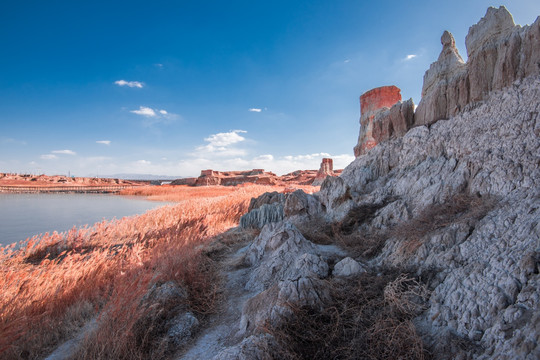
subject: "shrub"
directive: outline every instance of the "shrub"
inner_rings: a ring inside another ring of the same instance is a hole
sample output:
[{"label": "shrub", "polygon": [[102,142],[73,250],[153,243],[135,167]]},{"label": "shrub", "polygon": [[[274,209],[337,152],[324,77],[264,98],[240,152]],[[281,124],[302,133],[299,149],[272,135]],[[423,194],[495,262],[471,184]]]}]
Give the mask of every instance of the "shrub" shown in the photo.
[{"label": "shrub", "polygon": [[333,279],[331,285],[331,300],[327,302],[322,310],[309,307],[292,307],[293,317],[277,328],[268,326],[268,330],[276,339],[275,358],[290,359],[403,359],[426,359],[430,358],[412,322],[412,318],[420,312],[429,294],[424,286],[416,280],[405,275],[394,272],[389,272],[380,276],[364,273],[354,280],[345,280]]}]

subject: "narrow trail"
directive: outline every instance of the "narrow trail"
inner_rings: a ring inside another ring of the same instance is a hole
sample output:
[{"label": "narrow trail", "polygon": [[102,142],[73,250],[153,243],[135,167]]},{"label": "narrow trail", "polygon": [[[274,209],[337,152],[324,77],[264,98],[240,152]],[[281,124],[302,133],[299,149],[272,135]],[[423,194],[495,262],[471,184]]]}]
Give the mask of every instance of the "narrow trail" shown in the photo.
[{"label": "narrow trail", "polygon": [[82,342],[86,336],[97,328],[97,322],[96,318],[94,318],[84,325],[74,337],[66,341],[56,348],[51,354],[47,356],[44,360],[63,360],[71,358],[75,353]]},{"label": "narrow trail", "polygon": [[246,250],[248,244],[237,251],[230,254],[222,260],[226,281],[223,295],[224,301],[217,313],[208,320],[205,327],[184,353],[176,358],[179,360],[201,360],[212,359],[215,355],[228,346],[233,345],[242,339],[242,336],[238,334],[241,315],[243,307],[247,300],[257,294],[256,292],[245,290],[244,286],[247,280],[251,268],[238,266],[238,261]]}]

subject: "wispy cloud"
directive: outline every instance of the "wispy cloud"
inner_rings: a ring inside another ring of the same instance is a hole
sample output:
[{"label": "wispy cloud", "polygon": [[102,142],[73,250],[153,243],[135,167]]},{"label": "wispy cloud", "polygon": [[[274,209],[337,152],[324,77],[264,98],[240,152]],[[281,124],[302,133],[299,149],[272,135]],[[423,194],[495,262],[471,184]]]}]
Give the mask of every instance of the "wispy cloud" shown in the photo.
[{"label": "wispy cloud", "polygon": [[132,88],[143,88],[144,84],[144,83],[138,81],[134,81],[118,80],[119,81],[115,81],[114,83],[119,86],[126,86]]},{"label": "wispy cloud", "polygon": [[408,61],[413,59],[417,57],[417,55],[415,54],[409,54],[408,56],[407,54],[405,58],[403,58],[404,61]]},{"label": "wispy cloud", "polygon": [[349,59],[347,59],[342,62],[347,63],[348,63],[352,60]]},{"label": "wispy cloud", "polygon": [[260,108],[249,108],[248,111],[251,112],[255,112],[259,113],[263,110]]},{"label": "wispy cloud", "polygon": [[71,150],[68,149],[64,150],[55,150],[50,153],[56,154],[71,155],[76,155],[76,152],[75,152]]},{"label": "wispy cloud", "polygon": [[111,143],[111,141],[109,140],[99,140],[95,142],[99,144],[110,145]]},{"label": "wispy cloud", "polygon": [[144,117],[145,119],[141,124],[146,127],[150,127],[156,124],[168,124],[173,122],[181,117],[177,114],[171,113],[163,109],[155,109],[148,107],[144,106],[140,106],[138,110],[131,110],[130,112]]},{"label": "wispy cloud", "polygon": [[0,143],[4,144],[19,145],[27,145],[27,142],[22,140],[12,139],[14,138],[1,137],[0,139]]},{"label": "wispy cloud", "polygon": [[44,160],[48,160],[57,159],[58,157],[56,155],[52,154],[43,154],[45,155],[41,155],[40,158]]}]

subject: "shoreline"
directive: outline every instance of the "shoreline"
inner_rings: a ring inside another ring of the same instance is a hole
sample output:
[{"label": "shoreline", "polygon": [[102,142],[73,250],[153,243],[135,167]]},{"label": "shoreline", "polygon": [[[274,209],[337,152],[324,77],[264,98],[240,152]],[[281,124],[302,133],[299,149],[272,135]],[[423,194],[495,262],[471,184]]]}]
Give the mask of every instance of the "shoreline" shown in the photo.
[{"label": "shoreline", "polygon": [[34,193],[105,193],[116,193],[122,191],[122,190],[137,187],[133,185],[121,186],[47,186],[0,186],[0,193],[13,193],[17,194]]}]

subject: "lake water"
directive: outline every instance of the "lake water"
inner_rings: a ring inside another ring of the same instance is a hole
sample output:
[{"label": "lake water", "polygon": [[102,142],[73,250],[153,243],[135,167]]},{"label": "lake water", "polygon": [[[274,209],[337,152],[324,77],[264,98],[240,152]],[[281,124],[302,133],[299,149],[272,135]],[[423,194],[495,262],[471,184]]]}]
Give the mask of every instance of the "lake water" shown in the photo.
[{"label": "lake water", "polygon": [[75,226],[80,227],[87,224],[91,225],[104,219],[111,219],[143,213],[150,209],[169,204],[164,202],[149,201],[139,197],[127,197],[115,195],[99,194],[8,194],[0,193],[0,247],[22,240],[37,234],[56,231],[61,232],[69,230]]}]

